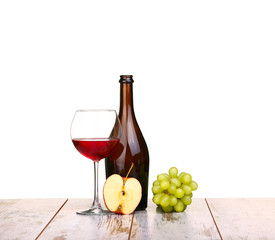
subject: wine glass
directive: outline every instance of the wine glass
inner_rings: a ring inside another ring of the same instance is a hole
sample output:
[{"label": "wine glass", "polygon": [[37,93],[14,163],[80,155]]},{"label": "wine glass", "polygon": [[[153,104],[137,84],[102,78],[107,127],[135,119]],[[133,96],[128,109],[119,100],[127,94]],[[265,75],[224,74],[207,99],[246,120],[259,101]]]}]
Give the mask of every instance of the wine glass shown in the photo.
[{"label": "wine glass", "polygon": [[73,143],[75,147],[81,154],[90,159],[94,161],[94,200],[91,208],[87,210],[81,211],[76,212],[82,215],[88,215],[101,214],[109,211],[103,210],[99,202],[98,193],[98,169],[99,161],[104,158],[108,157],[116,147],[120,139],[121,133],[121,126],[115,110],[77,110],[74,116],[71,126],[71,138]]}]

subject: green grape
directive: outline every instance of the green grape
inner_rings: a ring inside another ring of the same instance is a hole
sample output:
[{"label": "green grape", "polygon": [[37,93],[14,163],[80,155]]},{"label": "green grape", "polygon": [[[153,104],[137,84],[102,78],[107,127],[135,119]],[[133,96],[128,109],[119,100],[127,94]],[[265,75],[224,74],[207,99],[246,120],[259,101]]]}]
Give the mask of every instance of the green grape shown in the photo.
[{"label": "green grape", "polygon": [[193,197],[193,193],[192,192],[189,194],[184,194],[184,196],[189,196],[191,199]]},{"label": "green grape", "polygon": [[172,179],[173,178],[177,177],[178,173],[178,169],[175,167],[171,167],[169,170],[169,175]]},{"label": "green grape", "polygon": [[172,178],[171,181],[173,183],[178,187],[182,186],[181,185],[181,181],[177,178]]},{"label": "green grape", "polygon": [[168,189],[167,189],[170,194],[174,194],[177,188],[175,184],[171,183]]},{"label": "green grape", "polygon": [[170,194],[170,198],[169,205],[171,206],[175,206],[177,203],[177,198],[175,196],[171,195]]},{"label": "green grape", "polygon": [[166,207],[162,207],[163,211],[167,213],[172,212],[173,211],[173,207],[172,206],[168,206]]},{"label": "green grape", "polygon": [[153,186],[159,186],[160,184],[161,183],[157,180],[156,179],[153,183]]},{"label": "green grape", "polygon": [[184,212],[187,207],[187,205],[184,205],[184,208],[183,210]]},{"label": "green grape", "polygon": [[178,212],[182,212],[184,208],[184,206],[183,202],[179,199],[178,199],[177,203],[174,207],[175,211]]},{"label": "green grape", "polygon": [[192,202],[192,198],[189,196],[183,196],[181,199],[184,204],[186,205],[190,205]]},{"label": "green grape", "polygon": [[165,194],[161,197],[160,201],[160,205],[163,207],[167,207],[169,205],[170,199],[169,195]]},{"label": "green grape", "polygon": [[163,192],[163,190],[161,186],[153,186],[152,188],[152,192],[155,194]]},{"label": "green grape", "polygon": [[174,196],[178,198],[182,198],[184,195],[184,190],[181,188],[177,188],[174,194]]},{"label": "green grape", "polygon": [[165,181],[169,181],[169,177],[168,177],[164,174],[160,174],[157,176],[157,180],[160,182]]},{"label": "green grape", "polygon": [[169,174],[165,173],[162,174],[167,177],[169,180],[170,178]]},{"label": "green grape", "polygon": [[192,193],[192,190],[190,186],[186,185],[182,185],[181,187],[186,195],[188,195]]},{"label": "green grape", "polygon": [[185,172],[181,172],[178,177],[180,180],[181,178],[184,174],[187,174]]},{"label": "green grape", "polygon": [[165,194],[163,193],[158,193],[154,195],[153,199],[152,199],[154,203],[158,205],[159,204],[160,204],[161,197]]},{"label": "green grape", "polygon": [[180,181],[184,184],[188,184],[192,182],[192,176],[190,174],[186,173],[187,174],[182,175],[180,180],[182,180]]},{"label": "green grape", "polygon": [[188,185],[191,187],[192,191],[193,191],[197,190],[198,186],[198,184],[194,181],[193,181]]},{"label": "green grape", "polygon": [[164,190],[168,189],[170,186],[170,185],[169,181],[165,180],[160,183],[160,187]]}]

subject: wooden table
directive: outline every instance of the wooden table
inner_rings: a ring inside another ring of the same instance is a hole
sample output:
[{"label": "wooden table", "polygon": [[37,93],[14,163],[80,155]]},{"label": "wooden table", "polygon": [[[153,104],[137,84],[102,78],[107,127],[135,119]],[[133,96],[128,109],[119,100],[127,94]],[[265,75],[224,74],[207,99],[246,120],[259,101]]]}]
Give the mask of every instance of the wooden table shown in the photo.
[{"label": "wooden table", "polygon": [[102,239],[106,240],[111,239],[119,240],[128,239],[136,239],[140,240],[153,239],[160,240],[165,239],[189,239],[193,240],[208,239],[238,239],[247,240],[251,239],[260,240],[271,240],[275,239],[275,199],[270,198],[266,199],[261,198],[259,199],[193,199],[193,203],[182,213],[162,213],[149,199],[149,205],[147,211],[139,211],[129,215],[82,216],[75,214],[76,210],[84,209],[90,207],[92,199],[29,199],[7,200],[0,200],[0,240],[22,240],[26,239],[53,240],[78,240]]}]

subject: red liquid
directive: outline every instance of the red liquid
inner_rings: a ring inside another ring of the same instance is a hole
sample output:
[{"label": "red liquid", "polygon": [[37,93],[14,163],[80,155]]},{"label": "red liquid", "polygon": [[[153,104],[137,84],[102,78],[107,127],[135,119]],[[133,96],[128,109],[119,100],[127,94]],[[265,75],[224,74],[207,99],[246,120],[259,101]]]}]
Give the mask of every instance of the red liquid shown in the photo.
[{"label": "red liquid", "polygon": [[76,139],[72,139],[74,145],[77,150],[83,155],[88,158],[93,160],[94,161],[98,161],[110,155],[118,143],[119,139],[98,138],[97,139],[93,138],[74,138]]}]

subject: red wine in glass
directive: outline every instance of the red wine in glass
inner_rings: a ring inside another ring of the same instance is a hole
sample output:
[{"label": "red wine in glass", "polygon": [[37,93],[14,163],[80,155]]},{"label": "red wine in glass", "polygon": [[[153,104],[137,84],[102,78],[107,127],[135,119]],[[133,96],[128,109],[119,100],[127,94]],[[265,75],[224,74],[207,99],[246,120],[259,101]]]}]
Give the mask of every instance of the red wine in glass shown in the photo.
[{"label": "red wine in glass", "polygon": [[104,138],[76,138],[72,140],[75,147],[81,154],[90,159],[94,161],[98,161],[110,155],[117,145],[119,141],[119,139],[115,138],[116,139]]},{"label": "red wine in glass", "polygon": [[74,116],[71,126],[71,139],[77,151],[87,158],[93,160],[94,168],[94,200],[92,205],[89,209],[77,212],[78,214],[85,215],[90,215],[107,214],[111,213],[102,208],[99,201],[98,190],[98,168],[100,160],[107,157],[111,154],[118,144],[120,139],[121,133],[121,125],[115,110],[77,110]]}]

